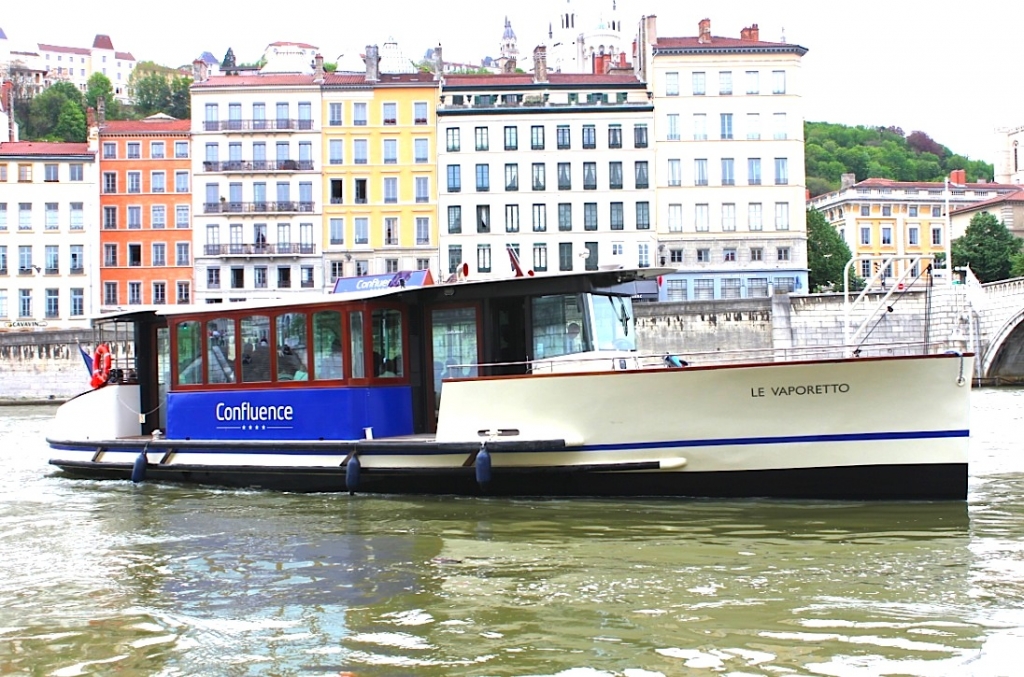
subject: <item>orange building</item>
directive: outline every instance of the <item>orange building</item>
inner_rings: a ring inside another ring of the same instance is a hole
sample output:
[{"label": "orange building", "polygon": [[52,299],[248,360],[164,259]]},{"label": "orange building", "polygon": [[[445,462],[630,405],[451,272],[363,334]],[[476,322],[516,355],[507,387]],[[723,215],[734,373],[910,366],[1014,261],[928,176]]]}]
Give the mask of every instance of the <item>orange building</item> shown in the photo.
[{"label": "orange building", "polygon": [[99,127],[100,247],[101,307],[108,309],[132,305],[158,305],[191,302],[192,293],[191,143],[189,120],[179,120],[163,115],[155,115],[143,120],[102,122]]}]

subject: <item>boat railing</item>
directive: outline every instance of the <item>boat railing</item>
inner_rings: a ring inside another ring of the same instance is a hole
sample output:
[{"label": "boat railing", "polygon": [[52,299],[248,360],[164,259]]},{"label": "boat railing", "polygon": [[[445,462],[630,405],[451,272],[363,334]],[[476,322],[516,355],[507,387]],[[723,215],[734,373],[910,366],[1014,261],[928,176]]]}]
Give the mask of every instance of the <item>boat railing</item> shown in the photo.
[{"label": "boat railing", "polygon": [[466,375],[467,379],[505,374],[538,374],[617,371],[631,371],[655,369],[777,363],[800,361],[846,359],[851,353],[855,357],[897,357],[941,353],[948,345],[942,341],[926,342],[916,341],[888,342],[864,343],[856,346],[836,345],[805,346],[789,348],[772,348],[674,352],[612,351],[569,354],[553,358],[506,362],[453,364],[450,368]]}]

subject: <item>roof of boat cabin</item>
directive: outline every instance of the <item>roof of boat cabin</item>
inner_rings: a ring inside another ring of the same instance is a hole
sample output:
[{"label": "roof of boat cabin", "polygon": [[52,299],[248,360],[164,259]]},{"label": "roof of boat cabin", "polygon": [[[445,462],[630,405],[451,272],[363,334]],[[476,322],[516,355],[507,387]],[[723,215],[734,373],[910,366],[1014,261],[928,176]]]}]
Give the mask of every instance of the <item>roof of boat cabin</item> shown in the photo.
[{"label": "roof of boat cabin", "polygon": [[169,305],[138,307],[101,315],[92,319],[94,324],[109,321],[130,321],[148,313],[159,316],[204,315],[250,310],[272,310],[282,308],[301,307],[379,299],[401,294],[412,294],[445,288],[456,289],[463,287],[546,281],[552,282],[561,279],[592,277],[609,279],[595,284],[599,289],[637,280],[651,280],[670,273],[675,269],[641,268],[570,272],[553,275],[475,280],[470,279],[452,283],[439,283],[431,285],[406,287],[397,286],[343,293],[303,292],[284,298],[251,300],[214,304]]}]

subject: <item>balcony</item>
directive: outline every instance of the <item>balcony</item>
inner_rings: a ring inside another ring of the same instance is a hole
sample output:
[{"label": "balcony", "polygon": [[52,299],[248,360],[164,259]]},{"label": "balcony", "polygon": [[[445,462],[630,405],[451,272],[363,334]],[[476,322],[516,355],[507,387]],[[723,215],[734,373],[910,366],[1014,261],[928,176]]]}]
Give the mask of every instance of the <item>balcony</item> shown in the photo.
[{"label": "balcony", "polygon": [[259,160],[247,161],[239,160],[237,161],[204,161],[203,166],[204,172],[246,173],[269,172],[279,172],[310,171],[314,169],[314,164],[312,160],[279,160],[275,161]]},{"label": "balcony", "polygon": [[241,132],[313,130],[313,120],[282,119],[274,118],[275,119],[245,120],[210,120],[204,121],[204,131],[211,132],[221,131],[234,132]]},{"label": "balcony", "polygon": [[312,280],[302,280],[301,283],[301,287],[304,288],[313,288],[314,286],[314,281]]},{"label": "balcony", "polygon": [[56,267],[47,267],[45,270],[45,275],[58,275],[60,270]]},{"label": "balcony", "polygon": [[214,203],[204,203],[204,214],[215,214],[219,213],[230,214],[255,214],[278,213],[310,213],[314,211],[315,202],[281,201],[241,202],[223,201]]},{"label": "balcony", "polygon": [[271,244],[253,243],[251,244],[210,244],[204,245],[204,255],[209,256],[270,256],[293,255],[315,255],[316,246],[312,244],[301,244],[289,243]]}]

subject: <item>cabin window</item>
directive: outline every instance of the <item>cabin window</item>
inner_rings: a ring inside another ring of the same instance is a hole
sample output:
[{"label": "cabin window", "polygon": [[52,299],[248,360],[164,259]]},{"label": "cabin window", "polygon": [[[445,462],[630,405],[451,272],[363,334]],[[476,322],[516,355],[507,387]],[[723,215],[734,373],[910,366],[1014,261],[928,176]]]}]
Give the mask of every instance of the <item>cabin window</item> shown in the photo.
[{"label": "cabin window", "polygon": [[308,369],[306,332],[307,320],[305,313],[286,313],[276,317],[277,363],[277,381],[303,381],[308,380]]},{"label": "cabin window", "polygon": [[242,349],[242,362],[241,366],[242,383],[250,383],[269,382],[271,377],[270,320],[268,316],[257,315],[242,318],[240,322],[240,333]]},{"label": "cabin window", "polygon": [[340,379],[344,377],[341,337],[342,338],[341,313],[336,311],[323,311],[313,314],[313,338],[314,376],[317,380]]},{"label": "cabin window", "polygon": [[211,384],[229,384],[236,383],[235,365],[236,345],[235,325],[234,320],[227,318],[218,318],[206,322],[208,342],[207,351],[208,377],[207,382]]},{"label": "cabin window", "polygon": [[533,330],[533,354],[539,359],[549,358],[590,350],[582,300],[578,295],[555,295],[532,298]]},{"label": "cabin window", "polygon": [[365,345],[363,329],[363,315],[362,311],[349,312],[350,347],[352,366],[352,377],[357,379],[366,377],[365,368]]},{"label": "cabin window", "polygon": [[596,331],[597,350],[636,350],[636,343],[634,317],[631,299],[626,297],[595,295],[592,299],[593,320]]},{"label": "cabin window", "polygon": [[383,378],[395,378],[404,376],[402,321],[402,312],[394,309],[377,309],[372,312],[372,326],[374,369],[374,375]]},{"label": "cabin window", "polygon": [[177,382],[182,385],[194,385],[203,383],[202,334],[201,322],[195,321],[178,322],[175,328],[177,348]]}]

